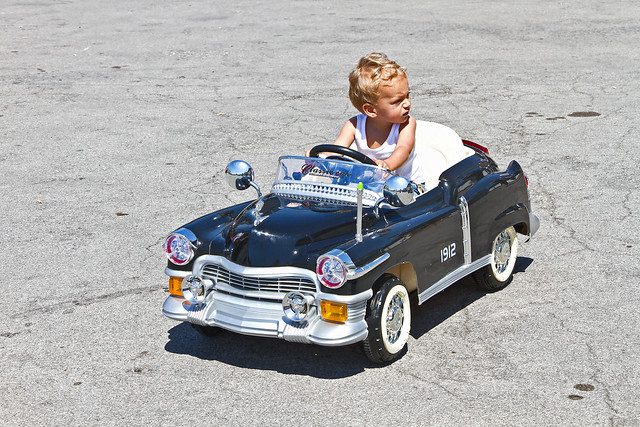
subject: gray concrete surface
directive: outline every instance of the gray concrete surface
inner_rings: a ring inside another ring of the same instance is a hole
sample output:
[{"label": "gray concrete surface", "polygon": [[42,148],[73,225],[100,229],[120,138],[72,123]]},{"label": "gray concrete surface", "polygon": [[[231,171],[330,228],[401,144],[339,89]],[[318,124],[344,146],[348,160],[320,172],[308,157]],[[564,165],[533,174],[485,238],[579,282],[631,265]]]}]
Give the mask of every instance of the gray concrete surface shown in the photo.
[{"label": "gray concrete surface", "polygon": [[[167,2],[29,1],[2,0],[0,10],[0,222],[2,305],[0,312],[0,425],[226,425],[327,424],[372,425],[638,425],[640,417],[639,258],[638,207],[640,8],[636,2],[554,1],[367,2]],[[346,96],[347,73],[364,52],[382,50],[408,68],[416,117],[448,124],[465,137],[486,144],[503,168],[513,158],[521,162],[529,176],[532,202],[543,223],[537,238],[524,246],[513,283],[501,292],[484,295],[464,280],[428,302],[416,312],[407,355],[389,367],[372,367],[354,347],[331,349],[230,334],[208,339],[160,315],[164,261],[159,244],[169,231],[204,213],[250,197],[248,193],[230,192],[221,179],[225,162],[238,157],[252,161],[260,184],[267,188],[274,175],[276,156],[330,141],[353,111]]]}]

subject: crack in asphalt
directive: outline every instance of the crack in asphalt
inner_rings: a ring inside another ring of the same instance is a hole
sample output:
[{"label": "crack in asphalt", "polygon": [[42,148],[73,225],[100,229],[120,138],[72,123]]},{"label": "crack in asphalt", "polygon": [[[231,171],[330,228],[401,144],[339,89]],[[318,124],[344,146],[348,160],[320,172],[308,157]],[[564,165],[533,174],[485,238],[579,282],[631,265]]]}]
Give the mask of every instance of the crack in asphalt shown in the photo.
[{"label": "crack in asphalt", "polygon": [[[463,400],[457,395],[442,385],[438,383],[424,378],[418,375],[411,372],[406,371],[399,368],[395,368],[394,370],[402,375],[410,377],[426,384],[432,385],[442,390],[446,393],[460,401]],[[433,400],[429,397],[426,397],[427,400]]]},{"label": "crack in asphalt", "polygon": [[607,384],[600,380],[598,377],[601,373],[601,369],[597,363],[597,356],[595,352],[590,343],[586,342],[585,345],[587,346],[589,353],[594,361],[594,372],[590,378],[591,381],[599,385],[603,391],[605,399],[605,403],[611,412],[612,411],[615,415],[621,415],[616,407],[612,398]]},{"label": "crack in asphalt", "polygon": [[593,338],[593,334],[578,330],[568,327],[563,319],[558,316],[555,312],[546,313],[546,315],[548,315],[552,318],[559,322],[560,329],[561,329],[567,332],[573,333],[584,336],[589,338]]},{"label": "crack in asphalt", "polygon": [[631,193],[632,195],[632,190],[627,190],[624,197],[622,202],[622,206],[627,212],[621,219],[620,217],[620,221],[625,221],[625,220],[633,215],[633,212],[629,206],[630,199]]},{"label": "crack in asphalt", "polygon": [[103,294],[88,298],[84,298],[81,300],[75,299],[68,301],[64,301],[27,310],[22,311],[11,315],[10,319],[25,318],[34,313],[41,313],[46,314],[66,308],[78,306],[88,306],[96,303],[100,303],[109,301],[126,296],[147,292],[151,293],[160,290],[160,286],[145,286],[134,288],[126,289],[110,293]]},{"label": "crack in asphalt", "polygon": [[536,191],[544,196],[547,200],[549,205],[548,210],[550,216],[553,221],[559,228],[563,229],[569,233],[568,238],[576,242],[583,249],[571,251],[564,253],[558,254],[558,256],[562,256],[586,251],[594,252],[596,250],[576,237],[577,231],[566,222],[563,218],[558,216],[557,213],[556,197],[552,192],[548,190],[544,184],[540,182]]}]

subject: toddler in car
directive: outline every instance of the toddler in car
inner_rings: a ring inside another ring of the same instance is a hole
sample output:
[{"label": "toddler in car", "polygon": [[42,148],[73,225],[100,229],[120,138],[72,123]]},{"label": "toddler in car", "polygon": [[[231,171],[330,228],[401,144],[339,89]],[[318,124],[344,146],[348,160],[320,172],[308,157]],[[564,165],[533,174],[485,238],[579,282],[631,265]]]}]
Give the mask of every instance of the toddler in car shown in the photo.
[{"label": "toddler in car", "polygon": [[382,53],[373,53],[363,56],[349,76],[349,98],[360,114],[348,120],[344,125],[334,143],[349,148],[354,142],[357,150],[371,158],[380,167],[394,171],[399,175],[418,184],[425,183],[425,178],[420,164],[416,161],[415,142],[416,120],[409,115],[411,105],[407,71]]}]

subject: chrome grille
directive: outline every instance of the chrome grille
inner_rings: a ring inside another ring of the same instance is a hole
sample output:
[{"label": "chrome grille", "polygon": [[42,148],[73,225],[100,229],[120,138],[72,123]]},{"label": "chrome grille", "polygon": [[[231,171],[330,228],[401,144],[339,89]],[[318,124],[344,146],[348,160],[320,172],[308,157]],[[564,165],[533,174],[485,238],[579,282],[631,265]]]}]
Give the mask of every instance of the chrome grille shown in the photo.
[{"label": "chrome grille", "polygon": [[[299,276],[267,277],[259,277],[247,276],[231,272],[225,268],[221,266],[213,264],[208,264],[203,267],[202,272],[203,277],[213,280],[216,285],[217,290],[229,294],[245,298],[260,300],[281,300],[287,292],[294,291],[299,291],[305,293],[316,293],[316,286],[314,281],[307,277]],[[234,289],[242,292],[234,292]]]}]

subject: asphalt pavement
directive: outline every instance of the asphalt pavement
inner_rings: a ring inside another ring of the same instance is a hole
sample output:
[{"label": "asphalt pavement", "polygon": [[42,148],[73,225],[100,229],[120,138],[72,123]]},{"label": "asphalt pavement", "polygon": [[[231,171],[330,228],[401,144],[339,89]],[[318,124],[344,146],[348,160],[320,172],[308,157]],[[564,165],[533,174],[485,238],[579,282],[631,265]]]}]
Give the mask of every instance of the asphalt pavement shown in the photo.
[{"label": "asphalt pavement", "polygon": [[[640,156],[640,6],[635,1],[467,1],[393,2],[263,1],[207,2],[5,0],[0,9],[0,280],[4,303],[0,309],[0,425],[584,425],[638,426],[640,422],[639,186],[637,163]],[[222,171],[230,159],[248,159],[263,190],[270,187],[278,157],[332,141],[344,121],[356,112],[347,99],[347,75],[360,56],[371,51],[383,51],[408,69],[415,117],[449,125],[462,136],[488,146],[501,168],[516,158],[529,176],[532,204],[542,223],[537,236],[522,247],[513,282],[500,292],[485,295],[465,279],[416,309],[407,354],[384,368],[370,364],[356,346],[328,348],[226,333],[209,339],[161,315],[165,260],[160,244],[168,232],[201,215],[254,196],[227,188]]]}]

